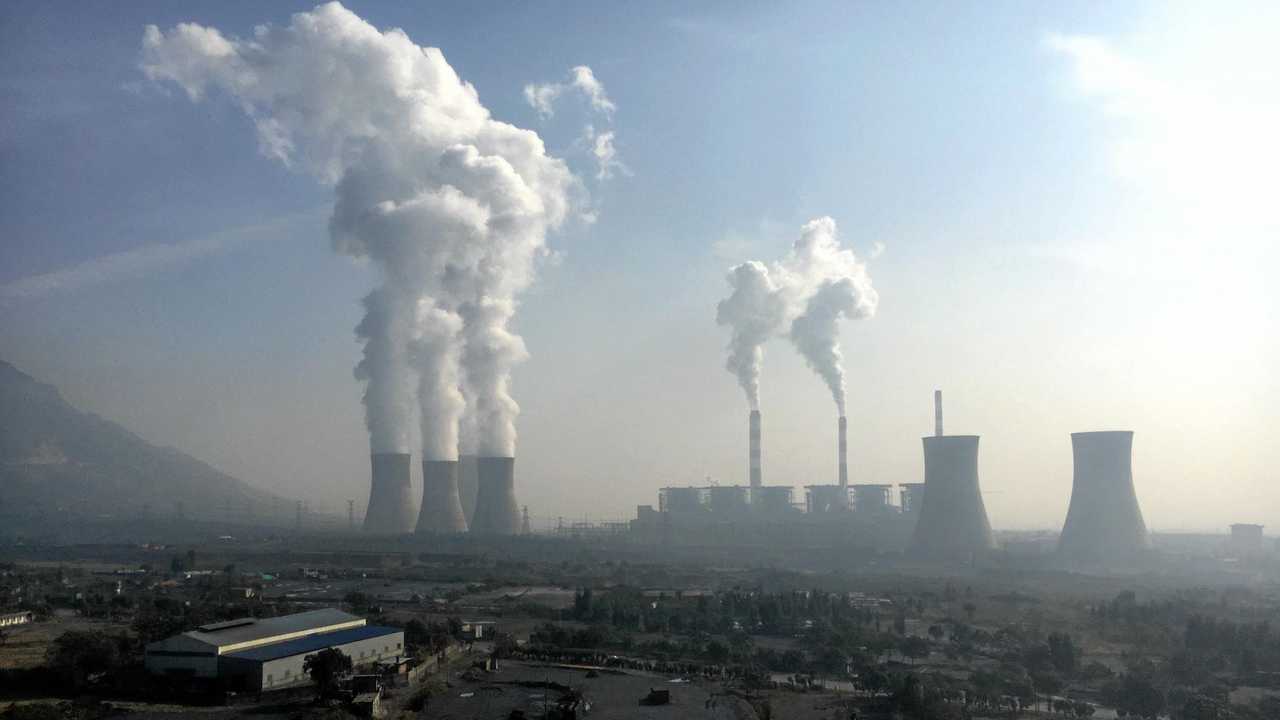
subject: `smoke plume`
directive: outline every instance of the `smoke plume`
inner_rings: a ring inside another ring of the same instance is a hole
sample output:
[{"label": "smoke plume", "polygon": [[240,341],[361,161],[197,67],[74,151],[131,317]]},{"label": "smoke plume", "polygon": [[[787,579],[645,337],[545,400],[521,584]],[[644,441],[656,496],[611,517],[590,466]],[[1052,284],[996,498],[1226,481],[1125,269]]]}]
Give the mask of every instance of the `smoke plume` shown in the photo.
[{"label": "smoke plume", "polygon": [[839,246],[836,223],[830,216],[809,221],[803,228],[801,237],[793,250],[792,263],[807,299],[801,312],[790,322],[789,338],[808,364],[828,385],[841,418],[846,415],[846,391],[841,349],[839,345],[839,321],[843,319],[858,319],[874,316],[878,303],[878,296],[865,266],[852,251]]},{"label": "smoke plume", "polygon": [[850,250],[840,247],[835,220],[822,216],[805,224],[786,259],[768,266],[759,261],[746,262],[731,269],[728,278],[733,293],[717,306],[717,322],[731,329],[727,367],[738,378],[752,410],[759,408],[759,379],[765,341],[784,332],[809,365],[828,384],[840,415],[845,415],[845,382],[839,343],[839,320],[873,317],[879,300],[864,263]]},{"label": "smoke plume", "polygon": [[166,32],[148,25],[143,38],[142,68],[151,80],[174,82],[197,101],[213,90],[232,98],[254,122],[263,154],[335,185],[336,199],[329,229],[336,252],[372,260],[380,270],[382,284],[365,299],[366,316],[356,331],[366,347],[356,375],[366,381],[366,412],[373,451],[407,451],[413,397],[419,403],[424,459],[455,459],[464,390],[477,409],[476,443],[481,454],[514,455],[517,406],[509,391],[510,370],[525,356],[522,340],[507,329],[520,293],[532,282],[535,262],[545,251],[545,235],[565,220],[577,181],[562,161],[548,155],[536,133],[494,120],[471,85],[461,80],[437,48],[417,46],[398,28],[381,32],[335,1],[293,16],[287,27],[258,26],[251,38],[227,38],[215,29],[185,22]]},{"label": "smoke plume", "polygon": [[782,296],[767,267],[759,261],[749,261],[732,268],[727,278],[732,290],[731,295],[717,305],[717,324],[729,326],[731,334],[728,349],[727,369],[734,374],[745,393],[751,410],[759,410],[759,381],[763,357],[762,345],[777,332],[783,321],[785,306]]}]

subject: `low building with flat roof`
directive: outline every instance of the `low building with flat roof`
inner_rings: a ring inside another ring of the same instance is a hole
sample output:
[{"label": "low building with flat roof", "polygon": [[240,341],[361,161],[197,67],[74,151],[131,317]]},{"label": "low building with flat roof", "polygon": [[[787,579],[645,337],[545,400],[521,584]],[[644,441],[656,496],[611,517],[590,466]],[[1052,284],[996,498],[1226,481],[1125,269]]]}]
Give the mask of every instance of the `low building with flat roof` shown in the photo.
[{"label": "low building with flat roof", "polygon": [[31,611],[17,611],[19,612],[0,613],[0,627],[8,627],[29,624],[34,621],[34,613]]}]

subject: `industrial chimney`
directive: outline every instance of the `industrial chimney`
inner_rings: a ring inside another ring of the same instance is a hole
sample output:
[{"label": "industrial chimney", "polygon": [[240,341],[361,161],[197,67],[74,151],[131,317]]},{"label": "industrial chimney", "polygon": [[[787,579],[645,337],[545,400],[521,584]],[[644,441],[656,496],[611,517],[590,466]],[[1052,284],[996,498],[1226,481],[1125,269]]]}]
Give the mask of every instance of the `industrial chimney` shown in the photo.
[{"label": "industrial chimney", "polygon": [[457,460],[424,460],[422,464],[423,476],[423,497],[416,528],[417,534],[442,533],[458,533],[467,531],[467,523],[462,509],[458,488],[458,478],[459,464]]},{"label": "industrial chimney", "polygon": [[1149,547],[1149,539],[1134,488],[1131,463],[1133,431],[1108,431],[1075,433],[1071,434],[1074,466],[1072,494],[1058,549],[1059,555],[1066,560],[1085,563],[1129,559]]},{"label": "industrial chimney", "polygon": [[935,390],[934,396],[935,414],[935,437],[941,437],[944,435],[943,428],[942,394],[941,390]]},{"label": "industrial chimney", "polygon": [[372,453],[371,458],[372,474],[370,498],[363,526],[365,532],[384,534],[398,534],[411,532],[414,526],[410,472],[410,455],[406,453]]},{"label": "industrial chimney", "polygon": [[838,485],[843,488],[848,488],[847,445],[847,421],[846,417],[842,416],[838,420]]},{"label": "industrial chimney", "polygon": [[751,410],[749,417],[749,483],[752,488],[759,488],[762,484],[761,453],[761,413],[757,410]]},{"label": "industrial chimney", "polygon": [[477,459],[478,483],[475,509],[471,524],[471,533],[513,535],[520,533],[521,519],[514,492],[514,457],[488,457],[482,456]]}]

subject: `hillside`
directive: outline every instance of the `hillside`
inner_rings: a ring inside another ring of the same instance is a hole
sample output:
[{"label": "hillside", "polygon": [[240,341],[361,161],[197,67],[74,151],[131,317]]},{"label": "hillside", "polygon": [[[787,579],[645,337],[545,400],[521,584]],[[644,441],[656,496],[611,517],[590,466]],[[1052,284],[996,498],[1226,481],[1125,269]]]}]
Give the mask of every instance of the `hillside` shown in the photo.
[{"label": "hillside", "polygon": [[55,517],[65,519],[134,520],[148,517],[222,521],[228,519],[228,507],[240,522],[283,524],[293,517],[293,502],[257,489],[175,449],[153,445],[115,423],[69,405],[54,387],[40,382],[0,360],[0,525],[15,518],[26,520]]}]

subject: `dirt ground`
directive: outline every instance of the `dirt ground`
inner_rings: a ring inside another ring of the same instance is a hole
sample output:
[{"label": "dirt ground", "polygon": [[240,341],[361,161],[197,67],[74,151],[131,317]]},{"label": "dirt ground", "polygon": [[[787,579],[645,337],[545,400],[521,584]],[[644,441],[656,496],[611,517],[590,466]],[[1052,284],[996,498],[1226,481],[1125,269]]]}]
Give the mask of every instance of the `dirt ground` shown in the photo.
[{"label": "dirt ground", "polygon": [[35,667],[44,664],[47,649],[54,639],[63,633],[72,630],[94,630],[112,633],[128,633],[129,625],[98,620],[91,620],[74,617],[54,617],[49,620],[17,626],[6,629],[6,640],[0,647],[0,669],[14,669]]}]

